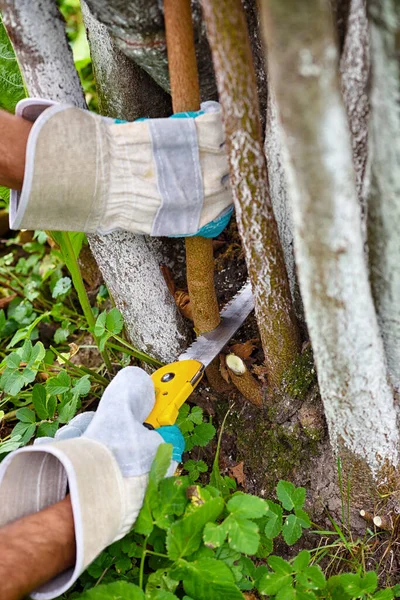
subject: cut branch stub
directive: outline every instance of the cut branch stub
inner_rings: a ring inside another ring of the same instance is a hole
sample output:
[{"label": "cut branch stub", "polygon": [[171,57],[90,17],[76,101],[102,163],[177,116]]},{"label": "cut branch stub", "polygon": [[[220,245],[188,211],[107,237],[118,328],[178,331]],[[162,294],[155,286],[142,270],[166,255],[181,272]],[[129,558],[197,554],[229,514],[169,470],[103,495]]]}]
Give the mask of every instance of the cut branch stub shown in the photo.
[{"label": "cut branch stub", "polygon": [[226,366],[228,370],[230,378],[232,382],[246,399],[254,405],[260,408],[262,407],[262,394],[260,385],[247,368],[243,360],[238,356],[232,353],[226,356]]},{"label": "cut branch stub", "polygon": [[[164,11],[168,58],[172,99],[174,112],[197,111],[200,107],[200,93],[197,69],[190,0],[164,0]],[[187,281],[195,328],[198,333],[204,333],[212,330],[220,323],[219,309],[214,284],[214,266],[212,240],[203,238],[186,238]]]},{"label": "cut branch stub", "polygon": [[285,264],[277,227],[268,193],[267,171],[262,142],[255,75],[245,18],[240,0],[202,0],[203,11],[212,52],[220,100],[222,106],[229,158],[232,190],[239,230],[245,251],[247,265],[254,293],[256,314],[268,371],[269,384],[279,388],[283,372],[292,362],[300,349],[300,338],[292,304]]}]

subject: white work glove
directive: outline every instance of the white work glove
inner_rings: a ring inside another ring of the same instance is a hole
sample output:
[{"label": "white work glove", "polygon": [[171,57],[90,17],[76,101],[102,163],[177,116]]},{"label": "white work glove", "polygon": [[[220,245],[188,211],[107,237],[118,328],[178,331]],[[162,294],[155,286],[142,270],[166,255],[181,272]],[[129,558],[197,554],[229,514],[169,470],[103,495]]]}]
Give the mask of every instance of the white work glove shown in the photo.
[{"label": "white work glove", "polygon": [[[120,371],[107,388],[95,413],[83,414],[73,419],[67,427],[61,429],[56,439],[47,438],[44,442],[17,450],[6,457],[0,467],[0,527],[17,519],[41,510],[65,498],[68,484],[74,520],[76,544],[76,562],[73,568],[66,571],[31,594],[34,599],[49,600],[63,594],[103,549],[126,534],[135,522],[142,505],[148,480],[148,474],[157,449],[165,440],[156,430],[149,430],[142,424],[154,407],[155,395],[152,379],[141,368],[127,367]],[[166,438],[174,444],[173,458],[179,460],[184,444],[182,435],[176,427],[159,428],[167,431]],[[178,462],[172,460],[168,474],[172,475]]]},{"label": "white work glove", "polygon": [[215,102],[205,102],[198,113],[183,113],[184,118],[143,119],[130,123],[102,117],[88,111],[39,99],[25,99],[17,105],[16,114],[34,122],[27,144],[25,172],[22,193],[12,191],[10,207],[10,225],[12,229],[36,229],[78,231],[104,234],[120,229],[134,233],[158,236],[200,235],[204,237],[216,237],[227,224],[232,212],[232,203],[220,105]]}]

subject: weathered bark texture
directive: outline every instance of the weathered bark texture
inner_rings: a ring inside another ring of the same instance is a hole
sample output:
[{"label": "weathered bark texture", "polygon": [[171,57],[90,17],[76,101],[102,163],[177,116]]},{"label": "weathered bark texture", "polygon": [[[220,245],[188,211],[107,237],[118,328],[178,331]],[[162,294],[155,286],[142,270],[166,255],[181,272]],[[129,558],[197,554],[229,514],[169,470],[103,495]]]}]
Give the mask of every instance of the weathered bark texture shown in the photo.
[{"label": "weathered bark texture", "polygon": [[89,41],[92,60],[94,68],[101,112],[115,118],[122,118],[130,121],[140,117],[154,118],[167,115],[172,112],[171,97],[163,91],[147,73],[121,52],[106,27],[94,18],[86,3],[82,0],[81,7]]},{"label": "weathered bark texture", "polygon": [[[88,0],[88,4],[95,17],[107,27],[113,36],[118,47],[130,58],[134,60],[148,72],[163,89],[169,91],[169,79],[162,3],[157,0],[132,0],[128,3],[124,0]],[[201,16],[199,0],[194,0],[192,4],[195,32],[196,53],[198,66],[202,100],[215,99],[216,88],[213,74],[211,56]]]},{"label": "weathered bark texture", "polygon": [[240,0],[229,1],[203,0],[203,10],[213,57],[220,99],[223,111],[230,167],[231,181],[238,225],[245,251],[248,269],[252,284],[257,318],[268,372],[270,386],[279,387],[283,373],[294,359],[299,350],[299,335],[291,299],[282,249],[269,195],[266,165],[262,143],[255,76],[245,18]]},{"label": "weathered bark texture", "polygon": [[276,105],[276,100],[273,91],[269,89],[266,119],[266,128],[264,148],[267,166],[270,195],[274,213],[277,223],[284,256],[290,289],[296,314],[300,322],[304,321],[302,302],[296,274],[294,251],[292,209],[287,188],[287,180],[283,163],[282,152],[282,130]]},{"label": "weathered bark texture", "polygon": [[[347,113],[349,126],[352,136],[353,163],[355,171],[357,192],[362,208],[362,215],[366,217],[366,200],[367,192],[366,171],[368,152],[368,139],[369,97],[370,58],[368,22],[367,18],[365,0],[351,0],[347,21],[346,31],[343,48],[340,60],[340,67],[343,97]],[[363,218],[363,233],[366,228]]]},{"label": "weathered bark texture", "polygon": [[385,463],[397,464],[399,439],[393,398],[387,375],[383,348],[371,295],[363,251],[360,209],[357,196],[347,118],[341,95],[338,71],[338,55],[329,7],[324,0],[310,0],[306,3],[276,0],[261,0],[271,82],[275,91],[282,124],[285,134],[285,161],[293,209],[296,258],[307,323],[314,352],[321,395],[323,400],[332,446],[346,461],[346,466],[357,469],[368,482],[371,475],[377,476]]},{"label": "weathered bark texture", "polygon": [[[90,245],[118,307],[123,314],[128,336],[137,347],[164,361],[174,360],[185,340],[183,323],[159,270],[159,264],[162,260],[160,252],[153,247],[153,242],[121,232],[102,237],[89,236]],[[44,97],[85,107],[84,99],[78,76],[74,67],[72,55],[67,42],[64,23],[53,0],[46,0],[36,3],[26,0],[4,0],[1,4],[4,21],[13,43],[29,91],[32,96]],[[135,76],[137,66],[133,66],[133,72],[129,72],[128,65],[124,62],[121,78],[130,81],[136,88],[136,95],[132,97],[132,103],[136,100],[136,109],[139,113],[139,91]],[[105,40],[102,54],[105,61],[116,61],[116,54],[106,53],[107,45]],[[147,88],[143,86],[141,97],[143,107]],[[125,93],[125,103],[129,106],[129,100]],[[116,64],[111,62],[114,69]]]},{"label": "weathered bark texture", "polygon": [[371,158],[370,191],[368,202],[368,235],[371,283],[392,382],[398,390],[400,383],[400,301],[400,164],[400,67],[399,46],[400,24],[400,4],[395,0],[371,0],[369,4],[369,13],[371,28],[372,62],[371,109]]}]

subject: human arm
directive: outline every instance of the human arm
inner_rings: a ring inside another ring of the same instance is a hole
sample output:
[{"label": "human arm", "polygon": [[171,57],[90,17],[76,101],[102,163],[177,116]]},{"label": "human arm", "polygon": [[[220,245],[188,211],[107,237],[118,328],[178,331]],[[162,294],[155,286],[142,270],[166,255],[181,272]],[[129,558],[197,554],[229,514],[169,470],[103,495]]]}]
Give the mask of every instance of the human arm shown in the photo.
[{"label": "human arm", "polygon": [[0,186],[8,187],[17,190],[21,190],[22,186],[25,166],[25,156],[27,141],[32,127],[32,123],[20,117],[12,115],[5,111],[0,110]]},{"label": "human arm", "polygon": [[20,600],[25,597],[33,590],[38,588],[57,575],[74,565],[76,551],[75,542],[74,522],[70,498],[68,494],[63,500],[40,511],[17,520],[0,529],[0,600]]},{"label": "human arm", "polygon": [[[13,452],[4,459],[0,467],[0,537],[4,527],[58,503],[66,498],[68,487],[71,506],[76,549],[75,559],[72,564],[66,564],[71,556],[67,548],[63,563],[58,549],[57,568],[65,571],[51,580],[53,566],[49,567],[48,578],[44,577],[46,582],[32,593],[32,598],[51,600],[66,591],[103,549],[126,534],[138,516],[146,490],[150,468],[159,446],[165,442],[172,444],[173,452],[168,474],[172,476],[184,449],[183,437],[176,426],[150,430],[142,425],[154,407],[155,395],[153,380],[143,370],[135,367],[127,367],[120,371],[105,390],[96,413],[84,412],[75,417],[69,424],[58,431],[55,438],[37,438],[42,442]],[[68,529],[63,533],[67,547],[71,543],[71,536]],[[18,571],[14,569],[13,576],[17,579],[13,587],[19,590]],[[36,580],[31,576],[32,590]],[[33,546],[31,538],[26,547]],[[2,559],[2,551],[0,546],[0,563]]]}]

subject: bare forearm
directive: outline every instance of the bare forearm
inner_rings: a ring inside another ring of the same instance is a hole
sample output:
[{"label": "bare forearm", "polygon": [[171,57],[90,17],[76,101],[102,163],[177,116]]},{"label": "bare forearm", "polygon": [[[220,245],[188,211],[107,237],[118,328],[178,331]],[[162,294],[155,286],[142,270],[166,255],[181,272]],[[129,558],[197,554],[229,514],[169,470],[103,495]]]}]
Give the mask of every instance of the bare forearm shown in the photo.
[{"label": "bare forearm", "polygon": [[0,530],[0,600],[20,600],[32,591],[73,565],[75,560],[75,538],[72,509],[69,495],[64,500],[41,511],[14,522]]},{"label": "bare forearm", "polygon": [[22,187],[25,163],[25,154],[27,141],[32,125],[29,121],[10,114],[4,111],[0,111],[0,185],[20,190]]}]

